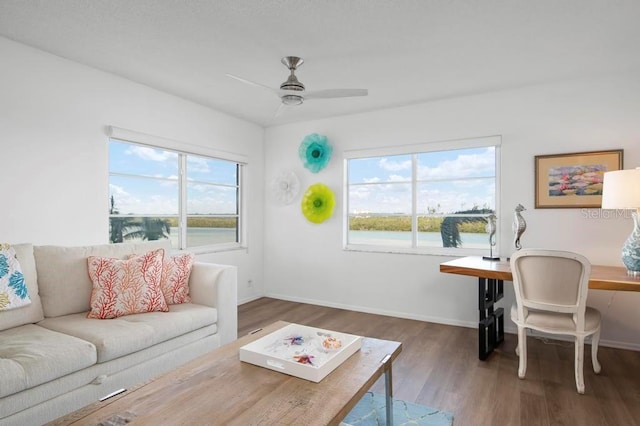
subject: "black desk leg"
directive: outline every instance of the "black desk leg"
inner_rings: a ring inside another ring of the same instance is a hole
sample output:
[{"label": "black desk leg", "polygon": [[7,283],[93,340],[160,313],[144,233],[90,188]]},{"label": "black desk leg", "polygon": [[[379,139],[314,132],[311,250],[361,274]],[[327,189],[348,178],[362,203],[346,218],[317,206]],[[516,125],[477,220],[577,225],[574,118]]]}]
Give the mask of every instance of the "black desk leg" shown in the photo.
[{"label": "black desk leg", "polygon": [[494,310],[494,303],[503,298],[503,281],[494,279],[479,278],[479,291],[478,295],[479,301],[479,323],[478,327],[479,349],[479,360],[486,360],[495,347],[504,340],[504,312],[503,308],[498,308]]}]

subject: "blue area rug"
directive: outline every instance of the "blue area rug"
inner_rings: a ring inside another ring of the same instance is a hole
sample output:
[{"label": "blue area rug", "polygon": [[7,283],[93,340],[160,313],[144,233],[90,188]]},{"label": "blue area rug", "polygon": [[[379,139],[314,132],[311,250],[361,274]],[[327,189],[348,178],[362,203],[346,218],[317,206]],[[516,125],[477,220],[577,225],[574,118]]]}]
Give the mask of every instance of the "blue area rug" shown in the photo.
[{"label": "blue area rug", "polygon": [[[431,426],[451,426],[453,423],[453,415],[449,413],[432,408],[395,399],[393,401],[393,422],[394,426],[412,425]],[[344,425],[355,426],[386,425],[386,412],[385,395],[368,392],[364,396],[342,422]]]}]

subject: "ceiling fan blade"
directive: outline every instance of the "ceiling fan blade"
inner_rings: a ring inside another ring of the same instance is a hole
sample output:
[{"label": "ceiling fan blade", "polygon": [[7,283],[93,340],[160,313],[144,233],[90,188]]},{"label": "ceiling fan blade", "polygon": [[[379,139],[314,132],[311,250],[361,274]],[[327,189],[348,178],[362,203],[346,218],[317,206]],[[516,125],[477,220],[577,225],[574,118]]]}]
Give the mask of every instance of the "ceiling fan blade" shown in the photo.
[{"label": "ceiling fan blade", "polygon": [[274,119],[275,118],[279,117],[282,113],[286,105],[284,103],[280,103],[274,115]]},{"label": "ceiling fan blade", "polygon": [[268,90],[277,95],[279,95],[277,90],[271,87],[255,82],[227,73],[226,76],[247,84],[262,88]]},{"label": "ceiling fan blade", "polygon": [[326,89],[328,90],[308,91],[304,92],[304,99],[317,99],[338,98],[347,97],[368,96],[368,89]]}]

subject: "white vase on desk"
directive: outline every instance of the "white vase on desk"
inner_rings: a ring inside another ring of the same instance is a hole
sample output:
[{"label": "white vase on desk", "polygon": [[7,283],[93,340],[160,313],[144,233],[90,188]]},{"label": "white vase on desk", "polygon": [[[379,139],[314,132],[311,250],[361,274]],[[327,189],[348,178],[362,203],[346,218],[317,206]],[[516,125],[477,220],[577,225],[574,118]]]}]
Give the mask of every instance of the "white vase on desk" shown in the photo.
[{"label": "white vase on desk", "polygon": [[622,248],[622,260],[627,269],[627,274],[634,276],[640,276],[640,226],[638,212],[633,210],[632,215],[634,223],[634,228],[632,232],[625,242]]}]

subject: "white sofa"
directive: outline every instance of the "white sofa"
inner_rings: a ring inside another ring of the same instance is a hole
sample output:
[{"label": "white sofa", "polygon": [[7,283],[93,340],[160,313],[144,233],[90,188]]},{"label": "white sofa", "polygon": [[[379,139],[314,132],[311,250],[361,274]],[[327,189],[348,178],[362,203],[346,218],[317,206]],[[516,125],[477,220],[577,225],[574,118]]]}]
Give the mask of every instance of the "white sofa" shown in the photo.
[{"label": "white sofa", "polygon": [[14,245],[32,303],[28,306],[0,312],[0,425],[32,425],[44,423],[87,405],[112,392],[144,382],[237,338],[237,268],[230,266],[195,262],[189,280],[191,303],[169,305],[169,312],[154,312],[130,315],[105,320],[88,318],[92,285],[88,274],[87,256],[99,256],[123,259],[132,254],[141,254],[157,248],[171,249],[168,240],[155,242],[77,247]]}]

